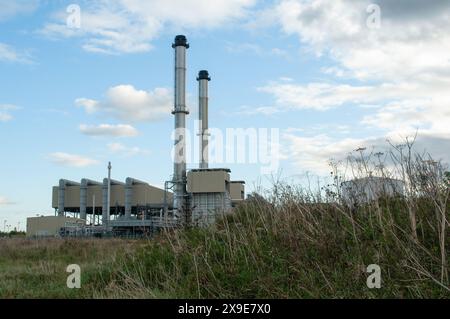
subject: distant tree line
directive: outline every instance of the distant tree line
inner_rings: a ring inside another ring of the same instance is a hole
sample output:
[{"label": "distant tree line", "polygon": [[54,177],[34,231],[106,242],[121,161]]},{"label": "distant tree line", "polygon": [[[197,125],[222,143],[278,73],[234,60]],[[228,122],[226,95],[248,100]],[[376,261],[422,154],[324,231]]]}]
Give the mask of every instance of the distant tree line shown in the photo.
[{"label": "distant tree line", "polygon": [[9,237],[9,238],[14,237],[24,237],[26,234],[26,232],[22,231],[17,231],[16,229],[9,232],[4,232],[0,231],[0,238]]}]

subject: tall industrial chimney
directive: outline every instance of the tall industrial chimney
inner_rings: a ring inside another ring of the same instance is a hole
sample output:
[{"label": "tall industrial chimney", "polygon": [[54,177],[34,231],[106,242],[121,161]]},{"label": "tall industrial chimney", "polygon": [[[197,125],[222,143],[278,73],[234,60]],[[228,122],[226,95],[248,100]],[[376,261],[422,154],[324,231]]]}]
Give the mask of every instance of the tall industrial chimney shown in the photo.
[{"label": "tall industrial chimney", "polygon": [[174,208],[179,216],[183,214],[184,212],[186,201],[186,142],[185,140],[186,134],[185,130],[186,126],[186,115],[189,114],[186,105],[186,51],[189,47],[186,37],[183,35],[177,35],[172,46],[175,50],[175,84],[174,109],[172,113],[175,117],[175,137],[174,168],[173,180],[174,186]]},{"label": "tall industrial chimney", "polygon": [[208,110],[208,83],[211,79],[207,70],[201,70],[197,79],[199,83],[199,141],[200,148],[199,165],[199,169],[207,169],[208,167]]}]

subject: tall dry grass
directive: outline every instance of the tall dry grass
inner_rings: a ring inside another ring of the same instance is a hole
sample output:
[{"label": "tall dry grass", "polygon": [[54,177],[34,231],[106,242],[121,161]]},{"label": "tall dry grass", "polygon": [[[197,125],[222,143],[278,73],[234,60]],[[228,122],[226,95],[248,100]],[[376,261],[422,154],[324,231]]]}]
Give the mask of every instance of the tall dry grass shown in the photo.
[{"label": "tall dry grass", "polygon": [[[239,298],[441,298],[450,296],[448,276],[448,251],[449,189],[444,177],[443,164],[430,160],[429,155],[413,152],[413,143],[408,142],[403,145],[396,145],[384,154],[361,150],[342,163],[332,163],[332,182],[322,188],[297,186],[277,181],[269,191],[254,195],[231,214],[223,216],[215,226],[205,229],[182,229],[165,233],[146,247],[122,260],[118,271],[109,271],[103,276],[114,288],[113,294],[106,292],[101,296],[134,297],[133,290],[139,290],[139,297]],[[351,206],[342,197],[340,185],[343,180],[374,176],[402,179],[405,186],[405,193],[394,196],[380,196],[369,202]],[[382,270],[382,289],[369,289],[366,284],[367,268],[371,264],[379,264]]]}]

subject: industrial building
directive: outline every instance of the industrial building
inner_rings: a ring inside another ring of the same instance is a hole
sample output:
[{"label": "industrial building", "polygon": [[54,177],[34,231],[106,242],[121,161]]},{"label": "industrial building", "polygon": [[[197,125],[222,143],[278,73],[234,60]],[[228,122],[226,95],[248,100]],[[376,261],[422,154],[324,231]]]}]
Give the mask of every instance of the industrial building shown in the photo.
[{"label": "industrial building", "polygon": [[[208,160],[209,124],[208,113],[209,103],[208,88],[211,78],[208,71],[202,69],[198,74],[199,98],[198,102],[200,159],[198,168],[189,170],[186,166],[186,116],[190,115],[186,103],[186,53],[190,46],[185,36],[179,34],[172,45],[175,55],[175,73],[174,106],[172,113],[174,115],[175,139],[174,147],[175,151],[174,166],[172,178],[164,183],[164,189],[152,186],[145,182],[134,178],[128,178],[123,182],[111,179],[111,163],[108,167],[108,177],[101,182],[84,178],[80,182],[61,179],[58,186],[53,186],[52,199],[52,206],[55,210],[55,216],[28,219],[30,227],[27,231],[28,235],[35,236],[45,234],[56,235],[55,228],[59,228],[59,235],[84,235],[107,234],[111,235],[130,234],[146,234],[155,230],[186,225],[207,226],[215,222],[217,217],[229,212],[245,198],[245,181],[231,181],[231,171],[226,168],[209,168]],[[45,224],[48,219],[49,231],[45,231]],[[40,226],[35,226],[38,221]]]},{"label": "industrial building", "polygon": [[85,224],[85,220],[74,218],[62,216],[43,216],[39,217],[35,217],[27,218],[27,237],[52,237],[59,236],[62,230],[66,228],[70,229],[83,227]]},{"label": "industrial building", "polygon": [[341,189],[342,197],[345,203],[351,206],[354,206],[360,204],[369,203],[383,197],[391,197],[401,195],[403,195],[405,187],[404,182],[400,180],[384,177],[369,176],[371,177],[359,178],[344,182],[341,185]]}]

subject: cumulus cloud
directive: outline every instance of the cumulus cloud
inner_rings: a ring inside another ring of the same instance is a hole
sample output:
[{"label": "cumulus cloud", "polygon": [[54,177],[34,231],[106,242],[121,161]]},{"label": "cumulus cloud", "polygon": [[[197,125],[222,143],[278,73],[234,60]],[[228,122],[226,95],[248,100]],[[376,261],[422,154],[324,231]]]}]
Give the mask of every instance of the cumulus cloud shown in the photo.
[{"label": "cumulus cloud", "polygon": [[[354,77],[361,79],[408,79],[412,76],[435,71],[443,68],[447,69],[450,65],[448,54],[450,43],[450,36],[447,31],[450,25],[447,13],[450,8],[450,2],[437,0],[424,2],[418,1],[377,1],[381,9],[381,27],[377,29],[367,27],[367,19],[369,15],[367,8],[372,1],[366,0],[362,1],[338,0],[332,2],[321,0],[304,1],[286,0],[279,3],[275,9],[278,15],[280,25],[285,32],[298,35],[301,41],[309,46],[318,54],[328,54],[338,62],[343,68],[351,71]],[[428,12],[427,18],[423,18],[422,12]]]},{"label": "cumulus cloud", "polygon": [[[381,7],[381,19],[380,28],[368,27],[367,20],[371,13],[367,10],[372,1],[366,0],[361,1],[341,0],[330,1],[320,0],[282,0],[272,7],[271,14],[284,32],[299,37],[303,53],[312,53],[319,59],[335,62],[321,70],[332,79],[325,81],[301,84],[276,81],[258,89],[273,96],[276,107],[285,110],[295,110],[310,109],[322,111],[337,107],[358,106],[364,113],[358,123],[364,127],[371,127],[384,132],[378,136],[354,139],[339,139],[322,134],[315,137],[308,137],[297,135],[287,137],[291,144],[297,161],[306,167],[320,169],[316,161],[325,161],[334,153],[344,153],[351,149],[353,144],[370,143],[374,140],[383,142],[385,138],[411,135],[418,131],[417,147],[433,151],[445,160],[450,160],[449,148],[438,147],[450,144],[450,132],[447,127],[450,120],[450,54],[450,20],[448,16],[450,2],[441,0],[422,1],[416,0],[402,0],[396,1],[382,0],[375,2]],[[302,149],[296,154],[295,149]],[[309,153],[311,158],[304,157]]]},{"label": "cumulus cloud", "polygon": [[126,157],[129,157],[139,155],[148,155],[150,152],[147,150],[142,149],[138,147],[128,147],[123,144],[119,143],[111,143],[107,145],[109,150],[112,153],[120,154]]},{"label": "cumulus cloud", "polygon": [[170,111],[172,107],[172,99],[171,90],[164,88],[157,88],[151,91],[137,90],[131,85],[120,85],[111,88],[107,91],[105,101],[98,101],[84,98],[80,98],[75,101],[76,105],[85,109],[87,113],[103,113],[121,120],[135,122],[145,122],[158,120],[167,115],[170,115]]},{"label": "cumulus cloud", "polygon": [[288,152],[293,160],[295,165],[303,171],[309,171],[320,174],[327,175],[330,170],[328,163],[331,159],[341,160],[347,156],[349,152],[363,145],[367,145],[367,140],[361,139],[347,138],[339,140],[331,137],[325,134],[320,134],[315,136],[309,137],[302,136],[291,132],[285,132],[282,137],[287,146],[286,152]]},{"label": "cumulus cloud", "polygon": [[113,2],[97,0],[84,4],[81,8],[81,29],[70,29],[66,27],[67,12],[59,12],[56,20],[45,25],[39,32],[49,37],[56,38],[78,37],[82,38],[83,48],[87,51],[102,53],[127,53],[146,52],[152,48],[151,42],[164,30],[169,29],[179,30],[188,29],[210,29],[243,18],[246,14],[246,10],[255,4],[256,0],[219,0],[211,2],[206,2],[202,0],[193,0],[189,1],[181,0],[151,0],[147,1],[131,0],[122,0]]},{"label": "cumulus cloud", "polygon": [[105,124],[101,124],[96,126],[92,126],[83,124],[79,128],[81,132],[86,135],[93,136],[102,136],[125,137],[131,137],[139,135],[137,129],[130,125],[121,124],[115,125]]},{"label": "cumulus cloud", "polygon": [[96,165],[99,163],[98,161],[90,158],[79,155],[72,154],[60,152],[56,152],[49,155],[50,160],[56,164],[59,165],[71,167],[75,167],[79,168],[91,166]]},{"label": "cumulus cloud", "polygon": [[271,94],[275,99],[277,104],[280,108],[295,109],[313,109],[321,111],[334,107],[340,106],[346,103],[367,103],[372,102],[375,98],[373,92],[375,88],[368,86],[354,86],[343,84],[334,85],[325,83],[312,83],[305,85],[299,85],[291,83],[276,82],[272,82],[266,86],[259,88],[259,91]]},{"label": "cumulus cloud", "polygon": [[[285,130],[282,139],[284,146],[285,153],[294,161],[294,165],[301,171],[308,171],[323,175],[328,175],[330,171],[329,160],[336,162],[340,161],[345,162],[349,155],[359,157],[359,153],[355,151],[360,148],[367,148],[366,154],[380,152],[386,155],[392,150],[390,143],[394,145],[400,145],[405,143],[405,139],[413,140],[413,136],[394,133],[381,137],[374,136],[363,138],[346,138],[340,139],[334,136],[327,134],[320,134],[312,136],[304,136],[302,131],[294,130]],[[428,133],[423,133],[417,137],[413,149],[417,152],[423,154],[430,153],[435,160],[447,162],[449,158],[448,149],[450,149],[450,139],[440,137],[439,135]]]},{"label": "cumulus cloud", "polygon": [[31,55],[27,52],[20,52],[15,48],[9,45],[4,43],[0,43],[0,61],[5,62],[28,64],[34,63],[31,57]]}]

